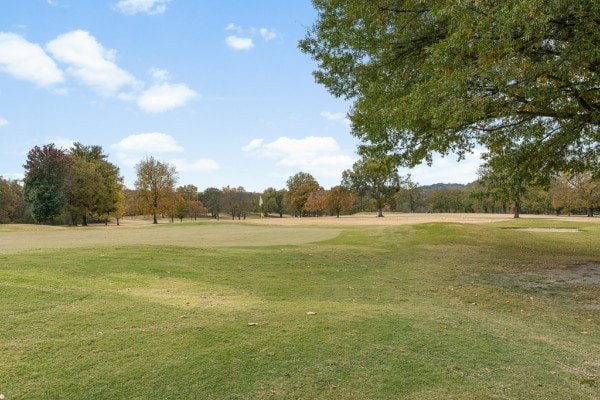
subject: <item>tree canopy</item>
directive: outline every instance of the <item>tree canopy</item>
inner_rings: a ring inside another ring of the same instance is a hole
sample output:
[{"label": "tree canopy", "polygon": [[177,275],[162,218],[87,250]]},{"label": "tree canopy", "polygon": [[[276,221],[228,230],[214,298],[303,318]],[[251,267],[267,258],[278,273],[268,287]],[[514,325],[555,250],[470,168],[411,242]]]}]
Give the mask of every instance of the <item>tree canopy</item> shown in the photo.
[{"label": "tree canopy", "polygon": [[30,212],[35,221],[42,223],[50,223],[54,222],[55,218],[60,215],[66,203],[66,199],[64,194],[65,182],[69,168],[69,157],[62,149],[56,148],[54,144],[48,144],[41,147],[36,146],[29,151],[27,155],[27,159],[24,165],[25,173],[23,194],[29,206]]},{"label": "tree canopy", "polygon": [[171,199],[175,189],[175,185],[177,181],[177,172],[175,167],[165,162],[158,161],[152,156],[140,161],[136,166],[137,178],[135,186],[142,201],[142,209],[149,212],[153,215],[153,223],[157,225],[158,221],[157,215],[161,211],[165,211],[169,208]]},{"label": "tree canopy", "polygon": [[311,193],[322,188],[311,174],[303,172],[299,172],[287,179],[287,191],[285,195],[285,200],[291,212],[292,210],[295,216],[302,216],[306,202]]},{"label": "tree canopy", "polygon": [[431,162],[435,153],[464,155],[476,146],[483,146],[492,155],[504,148],[519,148],[527,154],[528,169],[547,176],[560,171],[597,170],[600,151],[600,81],[598,75],[600,63],[600,3],[592,0],[446,1],[408,0],[312,0],[319,16],[299,47],[319,63],[314,75],[333,95],[354,101],[350,114],[353,134],[362,140],[361,152],[365,154],[395,154],[400,162],[412,167],[424,161]]},{"label": "tree canopy", "polygon": [[373,200],[378,211],[378,216],[382,218],[384,206],[388,203],[393,203],[395,194],[399,190],[401,182],[397,167],[393,163],[391,157],[381,157],[377,158],[364,158],[357,161],[351,170],[345,170],[342,175],[342,186],[353,190],[360,195],[368,195]]}]

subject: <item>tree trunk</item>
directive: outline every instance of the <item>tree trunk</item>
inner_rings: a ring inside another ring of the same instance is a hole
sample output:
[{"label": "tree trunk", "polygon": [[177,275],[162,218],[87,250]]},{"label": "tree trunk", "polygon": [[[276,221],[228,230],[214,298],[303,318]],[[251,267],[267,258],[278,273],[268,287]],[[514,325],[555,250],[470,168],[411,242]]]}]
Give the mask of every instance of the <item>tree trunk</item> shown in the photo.
[{"label": "tree trunk", "polygon": [[157,214],[155,212],[153,215],[153,224],[158,224],[157,218]]},{"label": "tree trunk", "polygon": [[378,210],[378,216],[376,217],[383,217],[383,210],[384,209],[380,208]]},{"label": "tree trunk", "polygon": [[589,207],[587,212],[587,216],[589,217],[593,217],[593,213],[594,209],[593,207]]},{"label": "tree trunk", "polygon": [[520,218],[520,203],[519,201],[515,201],[514,216],[515,219]]}]

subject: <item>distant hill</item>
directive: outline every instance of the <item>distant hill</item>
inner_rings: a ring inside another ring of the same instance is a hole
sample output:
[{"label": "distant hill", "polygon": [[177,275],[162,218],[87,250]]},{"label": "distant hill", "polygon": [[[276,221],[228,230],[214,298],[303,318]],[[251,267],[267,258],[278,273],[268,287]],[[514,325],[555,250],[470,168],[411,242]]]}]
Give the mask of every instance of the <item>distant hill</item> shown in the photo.
[{"label": "distant hill", "polygon": [[424,185],[420,187],[425,191],[430,191],[448,189],[462,189],[468,186],[464,184],[454,183],[435,183],[437,184],[428,185]]}]

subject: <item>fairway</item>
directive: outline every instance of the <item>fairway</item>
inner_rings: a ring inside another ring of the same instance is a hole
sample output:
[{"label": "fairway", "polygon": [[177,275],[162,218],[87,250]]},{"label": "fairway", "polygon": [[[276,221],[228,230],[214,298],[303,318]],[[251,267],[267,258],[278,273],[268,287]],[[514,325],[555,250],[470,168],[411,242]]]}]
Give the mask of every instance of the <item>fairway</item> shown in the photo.
[{"label": "fairway", "polygon": [[322,241],[339,235],[340,229],[304,228],[297,228],[286,226],[257,226],[248,224],[224,222],[187,223],[155,226],[147,222],[143,225],[138,222],[134,224],[119,226],[106,226],[80,227],[76,228],[37,226],[11,226],[3,230],[0,225],[0,254],[18,251],[97,246],[124,245],[172,245],[192,247],[225,247],[266,246],[288,244],[299,244]]},{"label": "fairway", "polygon": [[367,215],[343,218],[289,218],[207,221],[152,225],[146,221],[125,221],[123,226],[59,227],[0,225],[0,319],[0,393],[7,399],[379,399],[599,399],[600,387],[600,224],[597,218],[525,217],[517,221],[506,215],[396,215],[377,218]]}]

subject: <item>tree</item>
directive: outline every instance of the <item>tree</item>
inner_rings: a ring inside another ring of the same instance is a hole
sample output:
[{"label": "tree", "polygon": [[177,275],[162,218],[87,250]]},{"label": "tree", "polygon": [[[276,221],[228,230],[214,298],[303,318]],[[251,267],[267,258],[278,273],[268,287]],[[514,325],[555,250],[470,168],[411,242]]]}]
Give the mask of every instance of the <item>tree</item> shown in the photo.
[{"label": "tree", "polygon": [[32,216],[38,223],[53,223],[56,217],[61,214],[66,203],[66,200],[64,192],[66,180],[69,168],[69,156],[61,149],[56,148],[54,144],[47,144],[42,147],[36,146],[28,152],[27,159],[24,167],[25,171],[24,184],[24,195]]},{"label": "tree", "polygon": [[287,189],[286,196],[284,200],[289,207],[291,211],[293,211],[295,216],[302,216],[302,211],[303,211],[307,200],[311,193],[321,188],[321,187],[311,174],[303,172],[299,172],[293,176],[289,177],[287,181]]},{"label": "tree", "polygon": [[177,179],[177,172],[174,166],[167,163],[155,160],[152,156],[141,161],[136,165],[137,177],[135,184],[139,197],[142,201],[142,209],[149,212],[153,215],[153,225],[158,223],[157,215],[161,209],[170,199],[174,190]]},{"label": "tree", "polygon": [[252,194],[245,191],[244,187],[232,188],[228,186],[222,189],[220,198],[221,204],[221,209],[231,215],[233,220],[237,216],[240,220],[243,214],[245,220],[246,213],[250,211],[253,207]]},{"label": "tree", "polygon": [[66,189],[68,208],[71,214],[71,223],[77,225],[77,216],[81,216],[82,225],[86,226],[89,215],[104,219],[106,224],[110,214],[116,211],[124,181],[119,175],[119,169],[107,160],[108,156],[103,153],[101,146],[85,146],[80,143],[75,143],[68,154],[71,159]]},{"label": "tree", "polygon": [[220,198],[222,193],[220,189],[212,187],[214,188],[208,188],[201,194],[200,198],[202,202],[207,208],[208,212],[210,212],[212,218],[217,219],[219,218],[219,214],[221,210],[221,203]]},{"label": "tree", "polygon": [[531,159],[528,151],[520,145],[515,145],[514,147],[508,146],[487,155],[487,162],[479,169],[480,180],[484,181],[484,184],[488,190],[494,191],[494,196],[504,202],[513,204],[514,218],[519,218],[521,210],[523,198],[528,191],[536,187],[546,187],[549,183],[549,177],[545,174],[540,175],[535,163]]},{"label": "tree", "polygon": [[563,209],[570,213],[578,209],[585,210],[588,216],[592,217],[595,208],[600,207],[600,182],[591,175],[593,174],[589,173],[575,174],[571,175],[563,173],[558,175],[553,181],[551,186],[552,206],[556,209],[558,214]]},{"label": "tree", "polygon": [[12,222],[12,216],[14,212],[17,199],[16,194],[11,186],[11,180],[6,180],[0,175],[0,223],[7,223]]},{"label": "tree", "polygon": [[[354,101],[350,115],[352,133],[362,141],[361,154],[396,154],[399,161],[413,167],[425,160],[431,163],[434,154],[456,153],[461,157],[479,144],[493,157],[504,148],[520,148],[527,158],[531,170],[538,175],[548,177],[557,172],[589,170],[597,166],[600,152],[600,95],[599,64],[600,21],[597,2],[590,0],[525,0],[517,2],[470,1],[456,2],[397,0],[366,1],[360,0],[312,0],[319,17],[299,45],[302,50],[319,63],[314,77],[333,94]],[[514,169],[517,164],[505,164]]]},{"label": "tree", "polygon": [[124,217],[127,213],[126,196],[124,187],[122,185],[121,190],[118,191],[117,195],[118,199],[116,204],[115,209],[111,214],[115,217],[117,226],[121,225],[120,224],[120,219]]},{"label": "tree", "polygon": [[188,216],[192,219],[195,219],[200,216],[208,212],[206,208],[199,199],[198,188],[194,185],[189,184],[187,185],[178,187],[177,192],[183,201],[184,203],[178,202],[177,207],[177,214],[178,218],[183,219],[183,217]]},{"label": "tree", "polygon": [[398,170],[391,157],[381,157],[377,158],[362,158],[354,164],[352,170],[347,170],[342,173],[342,185],[347,188],[351,189],[361,195],[368,194],[374,202],[378,212],[378,217],[383,217],[383,208],[388,203],[393,203],[394,199],[394,194],[399,190],[401,178],[398,174]]},{"label": "tree", "polygon": [[352,208],[354,204],[354,199],[351,191],[346,188],[339,185],[332,188],[327,193],[325,200],[325,208],[335,214],[338,219],[340,215],[340,213],[349,212]]},{"label": "tree", "polygon": [[190,218],[196,220],[197,218],[208,214],[208,210],[200,200],[196,201],[191,201],[189,204],[189,214]]},{"label": "tree", "polygon": [[23,195],[23,188],[18,180],[5,179],[0,175],[0,224],[5,223],[19,223],[30,222],[30,216]]},{"label": "tree", "polygon": [[396,194],[396,201],[398,209],[400,208],[399,205],[403,205],[405,209],[412,213],[416,212],[418,209],[424,205],[423,191],[421,187],[418,183],[412,181],[409,174],[400,184],[399,190]]},{"label": "tree", "polygon": [[304,210],[311,213],[314,213],[315,216],[320,216],[325,211],[326,207],[326,199],[327,195],[326,191],[321,188],[317,190],[312,192],[308,197],[304,207]]},{"label": "tree", "polygon": [[465,193],[462,189],[456,188],[447,188],[443,189],[438,189],[430,192],[427,199],[428,207],[432,212],[439,212],[448,213],[465,212],[466,205],[465,202]]},{"label": "tree", "polygon": [[588,217],[593,217],[595,208],[600,208],[600,180],[595,178],[591,172],[585,172],[575,175],[576,183],[576,187],[578,200],[581,207],[585,209]]},{"label": "tree", "polygon": [[262,208],[267,216],[270,213],[278,213],[281,219],[285,210],[285,205],[284,200],[286,192],[285,190],[278,190],[274,188],[268,188],[263,192],[262,196],[263,200],[263,204]]}]

